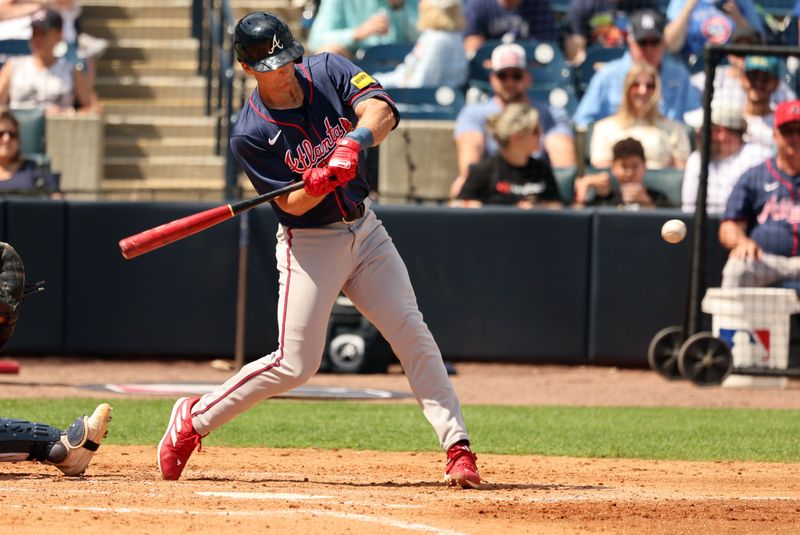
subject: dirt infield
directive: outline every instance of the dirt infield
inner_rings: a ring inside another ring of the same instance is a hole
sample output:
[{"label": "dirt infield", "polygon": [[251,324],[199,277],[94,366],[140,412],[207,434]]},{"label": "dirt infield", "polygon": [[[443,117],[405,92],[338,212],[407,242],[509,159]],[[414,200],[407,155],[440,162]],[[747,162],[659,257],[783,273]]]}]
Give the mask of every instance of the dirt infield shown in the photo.
[{"label": "dirt infield", "polygon": [[[155,463],[155,446],[127,447],[104,445],[83,478],[64,478],[54,468],[28,463],[0,465],[0,506],[5,524],[14,535],[57,531],[67,533],[176,533],[229,531],[308,533],[442,533],[455,534],[612,532],[617,533],[765,533],[795,533],[800,512],[800,464],[655,462],[609,459],[586,459],[478,454],[485,486],[477,491],[460,491],[442,486],[443,454],[410,454],[319,450],[231,449],[212,447],[194,456],[181,482],[160,481]],[[699,389],[687,384],[664,381],[648,371],[607,368],[460,364],[454,382],[465,404],[481,403],[800,408],[800,384],[793,381],[783,390]],[[71,385],[114,381],[223,380],[231,373],[213,369],[204,362],[162,363],[24,359],[20,376],[0,376],[0,397],[102,397],[112,403],[118,395],[78,389]],[[408,392],[404,376],[396,370],[381,376],[316,376],[311,384],[382,388]]]}]

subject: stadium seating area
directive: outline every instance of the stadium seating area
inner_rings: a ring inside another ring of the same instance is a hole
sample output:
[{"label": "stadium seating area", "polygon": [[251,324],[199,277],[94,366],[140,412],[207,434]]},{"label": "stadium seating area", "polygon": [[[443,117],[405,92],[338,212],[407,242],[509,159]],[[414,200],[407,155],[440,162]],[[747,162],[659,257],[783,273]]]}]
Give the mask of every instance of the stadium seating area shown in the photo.
[{"label": "stadium seating area", "polygon": [[[103,108],[100,179],[96,185],[99,198],[206,200],[224,195],[226,183],[225,133],[229,123],[222,105],[222,79],[214,70],[219,65],[210,46],[213,32],[202,31],[199,22],[209,17],[200,0],[174,0],[166,4],[150,0],[88,0],[83,3],[82,31],[109,40],[109,47],[98,63],[97,90]],[[434,152],[454,151],[451,126],[460,109],[469,101],[488,97],[488,59],[497,42],[487,42],[470,61],[468,82],[465,86],[390,90],[411,128],[423,128]],[[567,64],[560,42],[529,41],[519,42],[527,50],[534,86],[529,95],[533,100],[565,109],[572,114],[593,75],[603,64],[624,54],[623,48],[588,47],[586,60],[579,66]],[[769,43],[798,45],[797,22],[791,0],[756,0],[758,10],[766,25]],[[284,17],[298,36],[306,35],[308,25],[297,2],[274,0],[263,2],[236,0],[216,2],[235,19],[254,9],[273,11]],[[410,44],[377,46],[359,51],[353,60],[369,72],[385,71],[399,64],[412,48]],[[648,174],[648,181],[663,186],[671,199],[679,197],[680,183],[674,170]],[[381,176],[379,182],[389,188],[395,201],[416,201],[414,188],[396,187],[392,176]],[[0,63],[8,56],[28,53],[25,40],[0,40]],[[567,202],[576,170],[568,168],[555,170]],[[241,78],[234,78],[233,113],[252,86]],[[25,123],[23,136],[43,136],[42,117]],[[569,3],[565,0],[550,0],[557,21],[563,21]],[[426,201],[445,201],[450,193],[443,186],[425,196]],[[80,143],[78,139],[57,139],[50,142],[67,144],[57,153],[70,153],[70,143]],[[44,136],[37,145],[27,138],[32,153],[44,154]],[[378,166],[381,173],[405,174],[396,172],[400,163],[393,159],[393,166]],[[797,85],[796,68],[791,63],[785,79]],[[71,173],[81,173],[81,167],[74,167],[63,177],[69,185]],[[702,69],[702,59],[688,65],[694,71]],[[447,168],[441,174],[455,176],[455,168]],[[454,166],[455,159],[445,157],[442,161]],[[224,35],[219,50],[225,50]],[[55,168],[64,162],[53,161]]]}]

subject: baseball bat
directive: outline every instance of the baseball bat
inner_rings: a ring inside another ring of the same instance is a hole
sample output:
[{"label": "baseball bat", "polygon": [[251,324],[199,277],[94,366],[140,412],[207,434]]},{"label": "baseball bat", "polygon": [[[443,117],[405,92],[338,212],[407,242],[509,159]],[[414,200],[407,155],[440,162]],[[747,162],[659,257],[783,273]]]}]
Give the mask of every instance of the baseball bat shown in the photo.
[{"label": "baseball bat", "polygon": [[126,259],[131,259],[187,237],[227,220],[245,211],[275,199],[280,196],[304,188],[304,183],[300,181],[237,203],[223,205],[178,219],[144,231],[120,240],[119,245],[122,255]]}]

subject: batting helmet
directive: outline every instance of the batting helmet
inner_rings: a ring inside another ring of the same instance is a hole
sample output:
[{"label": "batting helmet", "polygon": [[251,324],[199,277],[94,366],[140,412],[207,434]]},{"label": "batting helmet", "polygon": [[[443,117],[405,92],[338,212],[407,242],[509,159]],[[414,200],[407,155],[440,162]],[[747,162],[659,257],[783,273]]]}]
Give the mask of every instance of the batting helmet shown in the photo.
[{"label": "batting helmet", "polygon": [[272,14],[264,12],[253,12],[242,18],[236,25],[233,44],[237,60],[246,64],[258,72],[267,72],[275,70],[291,62],[300,63],[305,48],[292,35],[286,23],[278,17]]}]

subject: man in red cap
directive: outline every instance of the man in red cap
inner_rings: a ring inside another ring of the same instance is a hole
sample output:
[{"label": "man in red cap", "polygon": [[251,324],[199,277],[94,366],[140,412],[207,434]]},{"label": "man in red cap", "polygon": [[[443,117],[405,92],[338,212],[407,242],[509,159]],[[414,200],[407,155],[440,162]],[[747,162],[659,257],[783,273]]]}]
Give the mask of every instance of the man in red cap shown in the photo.
[{"label": "man in red cap", "polygon": [[732,251],[723,271],[722,287],[757,287],[788,284],[794,288],[800,281],[800,99],[779,104],[775,111],[773,133],[777,150],[776,155],[744,173],[735,186],[728,200],[719,234],[721,244]]}]

